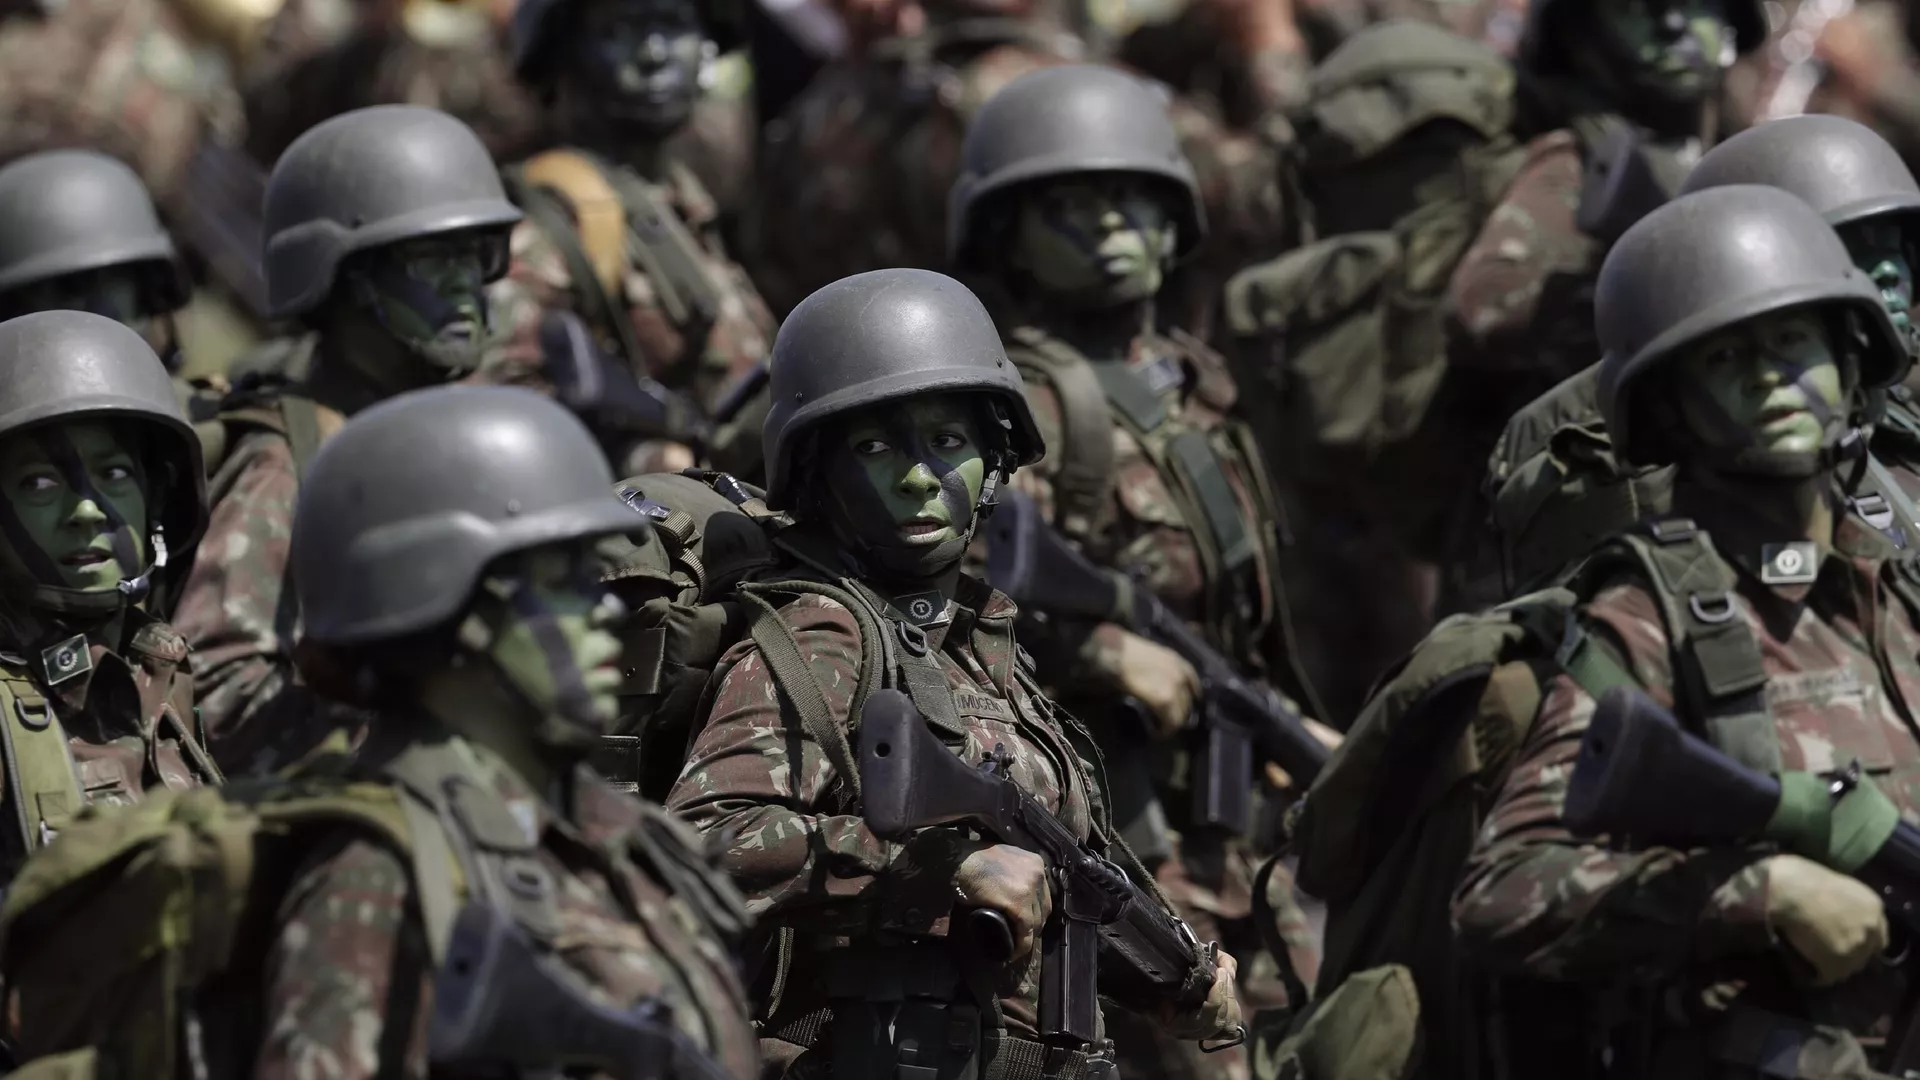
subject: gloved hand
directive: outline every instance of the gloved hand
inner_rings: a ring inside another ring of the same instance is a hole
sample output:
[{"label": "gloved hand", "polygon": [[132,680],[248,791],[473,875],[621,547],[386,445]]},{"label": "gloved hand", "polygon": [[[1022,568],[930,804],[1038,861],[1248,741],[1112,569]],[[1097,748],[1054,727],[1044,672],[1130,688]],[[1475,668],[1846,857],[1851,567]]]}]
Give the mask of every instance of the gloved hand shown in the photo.
[{"label": "gloved hand", "polygon": [[1163,738],[1184,729],[1192,722],[1194,703],[1200,691],[1200,679],[1194,668],[1176,652],[1129,631],[1119,630],[1119,654],[1113,660],[1123,691],[1146,706]]},{"label": "gloved hand", "polygon": [[1833,985],[1859,972],[1888,944],[1888,926],[1882,901],[1871,889],[1854,879],[1794,854],[1771,855],[1759,864],[1766,877],[1768,919],[1789,948],[1813,967],[1815,986]]},{"label": "gloved hand", "polygon": [[958,899],[963,906],[995,910],[1006,918],[1013,941],[1012,961],[1020,961],[1032,952],[1040,930],[1051,913],[1051,898],[1044,859],[1039,855],[1011,845],[975,842],[976,846],[960,863],[954,879]]},{"label": "gloved hand", "polygon": [[1165,1005],[1158,1019],[1166,1033],[1178,1039],[1187,1040],[1213,1039],[1242,1026],[1241,1013],[1236,993],[1237,961],[1228,953],[1221,951],[1216,954],[1216,974],[1207,998],[1196,1008],[1187,1012],[1177,1012],[1171,1004]]}]

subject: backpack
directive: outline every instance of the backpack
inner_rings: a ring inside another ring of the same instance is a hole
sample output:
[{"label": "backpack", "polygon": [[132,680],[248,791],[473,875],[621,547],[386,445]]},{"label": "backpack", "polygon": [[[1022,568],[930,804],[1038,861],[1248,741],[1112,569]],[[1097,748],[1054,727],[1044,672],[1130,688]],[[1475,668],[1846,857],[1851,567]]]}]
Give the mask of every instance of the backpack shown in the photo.
[{"label": "backpack", "polygon": [[1484,819],[1539,711],[1547,684],[1563,672],[1593,696],[1636,681],[1618,657],[1591,637],[1576,609],[1607,585],[1630,575],[1648,586],[1657,600],[1674,660],[1675,694],[1720,749],[1758,768],[1778,770],[1777,738],[1761,692],[1766,680],[1758,644],[1744,620],[1720,618],[1735,583],[1734,571],[1714,551],[1707,536],[1684,519],[1666,518],[1618,534],[1553,585],[1485,611],[1448,617],[1385,678],[1289,823],[1299,886],[1328,904],[1316,1008],[1291,1019],[1287,1032],[1302,1037],[1314,1023],[1333,1031],[1342,1026],[1313,1014],[1332,1005],[1334,991],[1351,978],[1379,979],[1391,967],[1405,968],[1416,988],[1423,1076],[1475,1077],[1487,1074],[1485,981],[1455,949],[1450,921],[1451,896]]},{"label": "backpack", "polygon": [[679,774],[700,720],[715,667],[731,646],[751,638],[809,730],[831,756],[851,795],[857,795],[858,771],[844,731],[830,716],[825,697],[778,608],[802,594],[826,595],[862,619],[863,672],[854,702],[855,715],[889,663],[880,627],[854,585],[817,565],[799,571],[817,570],[819,578],[791,576],[798,552],[777,540],[793,519],[766,506],[763,492],[722,472],[692,470],[632,477],[617,484],[618,496],[653,525],[645,537],[617,537],[601,546],[610,566],[603,578],[631,612],[623,624],[621,718],[591,762],[614,786],[662,802]]}]

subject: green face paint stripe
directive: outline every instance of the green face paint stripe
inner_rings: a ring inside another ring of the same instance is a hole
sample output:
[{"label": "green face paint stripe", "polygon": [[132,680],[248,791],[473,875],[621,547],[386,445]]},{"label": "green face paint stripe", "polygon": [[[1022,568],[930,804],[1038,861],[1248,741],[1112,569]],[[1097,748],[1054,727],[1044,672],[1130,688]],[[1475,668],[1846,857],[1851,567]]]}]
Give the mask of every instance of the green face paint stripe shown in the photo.
[{"label": "green face paint stripe", "polygon": [[588,726],[597,723],[594,700],[584,681],[584,674],[578,666],[573,649],[559,625],[557,616],[525,578],[516,578],[507,600],[513,614],[527,625],[545,661],[556,691],[556,705],[563,718]]},{"label": "green face paint stripe", "polygon": [[[89,471],[66,431],[58,427],[46,427],[31,433],[80,498],[94,503],[106,517],[111,528],[111,541],[115,560],[121,572],[123,581],[132,581],[142,574],[138,543],[131,524],[117,505],[94,486]],[[144,488],[146,481],[137,454],[129,453],[135,483]]]}]

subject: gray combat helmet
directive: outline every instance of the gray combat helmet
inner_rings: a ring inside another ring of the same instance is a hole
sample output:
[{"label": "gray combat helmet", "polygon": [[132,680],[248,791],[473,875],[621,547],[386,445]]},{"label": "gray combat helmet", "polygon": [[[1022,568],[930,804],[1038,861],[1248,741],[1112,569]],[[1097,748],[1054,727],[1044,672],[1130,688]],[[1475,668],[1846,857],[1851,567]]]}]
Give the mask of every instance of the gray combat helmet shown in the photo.
[{"label": "gray combat helmet", "polygon": [[1844,245],[1823,219],[1801,200],[1772,186],[1736,185],[1695,192],[1660,207],[1632,226],[1610,250],[1599,272],[1595,297],[1595,322],[1603,353],[1598,397],[1611,439],[1625,457],[1639,464],[1662,464],[1653,436],[1633,426],[1634,391],[1644,375],[1674,357],[1683,347],[1753,316],[1813,305],[1843,308],[1865,333],[1865,347],[1859,351],[1862,388],[1883,387],[1899,377],[1908,363],[1905,345],[1870,279],[1854,265]]},{"label": "gray combat helmet", "polygon": [[[139,334],[112,318],[85,312],[56,310],[31,313],[0,323],[0,355],[6,366],[6,378],[0,380],[0,437],[45,424],[93,420],[142,423],[152,434],[149,468],[150,503],[168,549],[181,552],[197,541],[206,526],[207,514],[201,443],[181,409],[174,385],[159,357]],[[139,599],[155,566],[150,565],[128,574],[120,595],[89,593],[36,581],[33,599],[38,606],[62,611],[99,611],[117,608],[127,595]]]},{"label": "gray combat helmet", "polygon": [[[552,79],[557,32],[564,16],[579,6],[581,0],[518,0],[513,11],[509,29],[511,61],[515,77],[524,83],[535,86],[543,85]],[[695,2],[704,34],[723,52],[735,47],[744,33],[733,5]]]},{"label": "gray combat helmet", "polygon": [[7,292],[71,274],[127,265],[150,265],[155,304],[163,311],[177,310],[188,302],[192,285],[173,242],[161,224],[149,192],[133,170],[117,159],[89,150],[56,150],[29,155],[0,168],[0,292]]},{"label": "gray combat helmet", "polygon": [[1131,173],[1160,179],[1179,192],[1173,208],[1178,225],[1179,254],[1189,253],[1205,235],[1205,220],[1195,175],[1167,113],[1168,99],[1140,78],[1112,68],[1089,65],[1065,65],[1035,71],[1015,79],[991,97],[970,122],[963,145],[961,171],[949,196],[948,256],[957,265],[968,265],[982,206],[991,198],[1023,184],[1067,175],[1103,172]]},{"label": "gray combat helmet", "polygon": [[614,476],[593,436],[569,411],[542,395],[520,388],[452,386],[406,392],[360,411],[317,453],[301,483],[292,531],[291,566],[308,638],[326,646],[353,646],[397,638],[439,627],[465,608],[487,565],[500,557],[542,545],[644,530],[646,522],[613,493]]},{"label": "gray combat helmet", "polygon": [[357,109],[322,121],[296,139],[279,157],[268,180],[263,206],[264,262],[271,316],[280,319],[314,311],[332,290],[340,264],[349,255],[411,239],[477,228],[507,229],[522,217],[507,199],[491,156],[474,132],[458,119],[434,109],[395,104]]},{"label": "gray combat helmet", "polygon": [[769,506],[790,507],[797,481],[792,472],[803,434],[835,416],[878,403],[936,391],[985,393],[997,399],[1010,421],[1007,471],[1038,461],[1045,448],[1027,402],[1020,374],[1007,357],[997,327],[977,297],[958,281],[939,273],[915,269],[886,269],[855,275],[824,286],[797,305],[780,326],[769,362],[769,390],[772,406],[762,431]]},{"label": "gray combat helmet", "polygon": [[1763,123],[1738,133],[1709,150],[1686,176],[1681,194],[1732,184],[1757,184],[1783,189],[1808,203],[1834,227],[1887,214],[1910,215],[1920,211],[1920,185],[1898,153],[1871,128],[1842,116],[1808,114]]}]

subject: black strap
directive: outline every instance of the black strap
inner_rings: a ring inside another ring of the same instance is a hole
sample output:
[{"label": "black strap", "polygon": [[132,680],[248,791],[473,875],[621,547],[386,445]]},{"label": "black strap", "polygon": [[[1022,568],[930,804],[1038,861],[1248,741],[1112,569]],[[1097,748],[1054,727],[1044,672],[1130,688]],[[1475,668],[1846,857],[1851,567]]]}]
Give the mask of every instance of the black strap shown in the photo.
[{"label": "black strap", "polygon": [[581,312],[590,322],[618,343],[622,355],[633,371],[646,371],[645,356],[630,318],[607,292],[580,242],[574,220],[561,196],[544,187],[527,184],[518,169],[503,170],[502,178],[511,198],[556,245],[566,265]]}]

